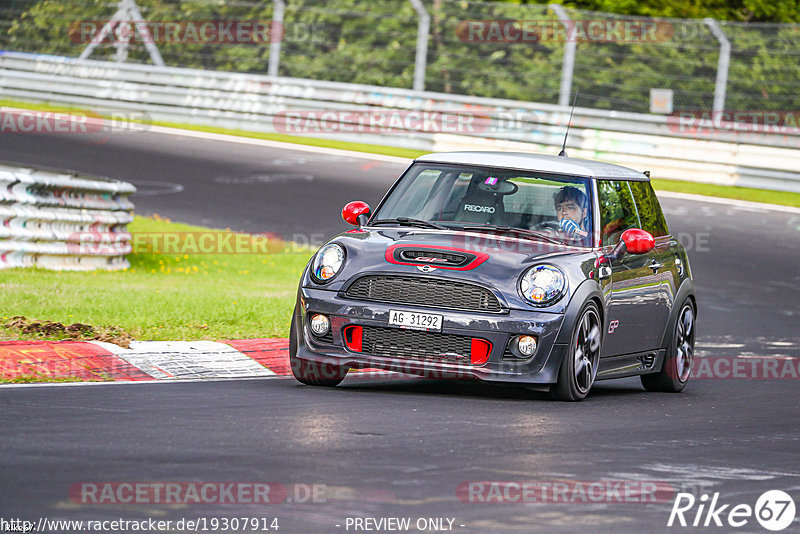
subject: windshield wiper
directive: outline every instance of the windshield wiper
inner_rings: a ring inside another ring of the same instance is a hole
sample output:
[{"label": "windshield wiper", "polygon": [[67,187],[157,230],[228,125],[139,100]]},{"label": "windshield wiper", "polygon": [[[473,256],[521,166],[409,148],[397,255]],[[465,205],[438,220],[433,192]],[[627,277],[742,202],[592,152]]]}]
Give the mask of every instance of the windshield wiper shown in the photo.
[{"label": "windshield wiper", "polygon": [[415,226],[425,228],[430,228],[434,229],[447,230],[448,228],[432,222],[416,219],[404,217],[399,217],[392,219],[381,219],[369,222],[370,225],[391,224],[396,224],[408,226]]},{"label": "windshield wiper", "polygon": [[459,228],[465,230],[490,231],[504,233],[515,234],[520,236],[538,238],[554,244],[564,245],[563,243],[557,239],[542,233],[533,230],[517,228],[517,227],[491,225],[467,225]]}]

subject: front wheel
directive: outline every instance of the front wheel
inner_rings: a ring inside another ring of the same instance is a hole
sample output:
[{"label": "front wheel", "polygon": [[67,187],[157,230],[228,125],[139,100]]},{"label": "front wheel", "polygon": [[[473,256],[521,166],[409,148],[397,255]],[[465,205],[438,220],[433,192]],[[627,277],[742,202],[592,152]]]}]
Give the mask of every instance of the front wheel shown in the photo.
[{"label": "front wheel", "polygon": [[290,330],[289,357],[291,370],[295,379],[302,383],[307,385],[327,387],[334,387],[341,383],[347,374],[348,368],[331,364],[324,364],[303,359],[297,357],[297,353],[299,337],[298,329],[300,328],[297,311],[293,312]]},{"label": "front wheel", "polygon": [[681,307],[661,371],[653,374],[641,375],[641,382],[645,389],[656,392],[679,392],[683,390],[689,378],[694,358],[695,324],[695,312],[691,300],[687,299]]},{"label": "front wheel", "polygon": [[579,401],[587,396],[596,378],[602,341],[602,332],[599,312],[597,306],[594,302],[589,302],[585,306],[578,318],[572,334],[569,350],[561,364],[557,384],[551,388],[551,393],[554,398],[565,401]]}]

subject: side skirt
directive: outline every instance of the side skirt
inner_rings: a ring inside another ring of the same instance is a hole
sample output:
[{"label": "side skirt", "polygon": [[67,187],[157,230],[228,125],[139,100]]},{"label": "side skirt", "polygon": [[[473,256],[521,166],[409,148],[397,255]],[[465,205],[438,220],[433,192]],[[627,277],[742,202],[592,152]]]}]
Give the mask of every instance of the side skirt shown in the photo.
[{"label": "side skirt", "polygon": [[603,358],[600,359],[596,380],[612,379],[640,375],[654,372],[660,369],[665,355],[665,349],[655,350]]}]

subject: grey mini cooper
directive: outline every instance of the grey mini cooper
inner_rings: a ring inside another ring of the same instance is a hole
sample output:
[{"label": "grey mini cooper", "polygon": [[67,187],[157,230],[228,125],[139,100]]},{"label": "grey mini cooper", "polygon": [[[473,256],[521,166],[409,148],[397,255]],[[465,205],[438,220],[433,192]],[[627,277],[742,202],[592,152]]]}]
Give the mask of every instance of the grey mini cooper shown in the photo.
[{"label": "grey mini cooper", "polygon": [[418,158],[397,180],[374,211],[362,201],[350,202],[343,210],[344,219],[355,226],[320,248],[303,271],[291,324],[290,361],[295,378],[305,384],[323,386],[339,385],[350,368],[375,368],[413,374],[521,384],[550,391],[556,399],[583,400],[596,380],[640,375],[643,386],[650,391],[680,392],[685,386],[692,367],[695,330],[696,303],[690,266],[685,249],[670,233],[647,173],[596,161],[522,153],[456,152],[431,154]]}]

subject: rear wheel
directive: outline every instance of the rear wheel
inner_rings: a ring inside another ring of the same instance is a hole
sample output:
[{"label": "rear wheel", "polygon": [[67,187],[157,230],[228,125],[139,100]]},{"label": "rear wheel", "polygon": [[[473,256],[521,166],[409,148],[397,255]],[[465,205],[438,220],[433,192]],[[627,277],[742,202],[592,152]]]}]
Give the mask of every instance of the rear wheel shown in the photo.
[{"label": "rear wheel", "polygon": [[691,300],[686,299],[681,307],[661,371],[657,373],[640,376],[642,384],[648,391],[663,392],[679,392],[683,390],[689,378],[694,358],[695,324],[695,312]]},{"label": "rear wheel", "polygon": [[347,374],[348,368],[331,364],[324,364],[303,359],[297,357],[299,328],[300,328],[297,310],[296,308],[292,318],[290,330],[289,356],[291,369],[293,376],[300,382],[307,385],[327,387],[333,387],[341,383]]},{"label": "rear wheel", "polygon": [[568,352],[565,356],[560,368],[557,384],[551,389],[551,393],[554,398],[565,401],[579,401],[587,396],[596,378],[602,341],[602,332],[599,312],[597,306],[594,302],[588,302],[582,311],[572,333],[571,341]]}]

